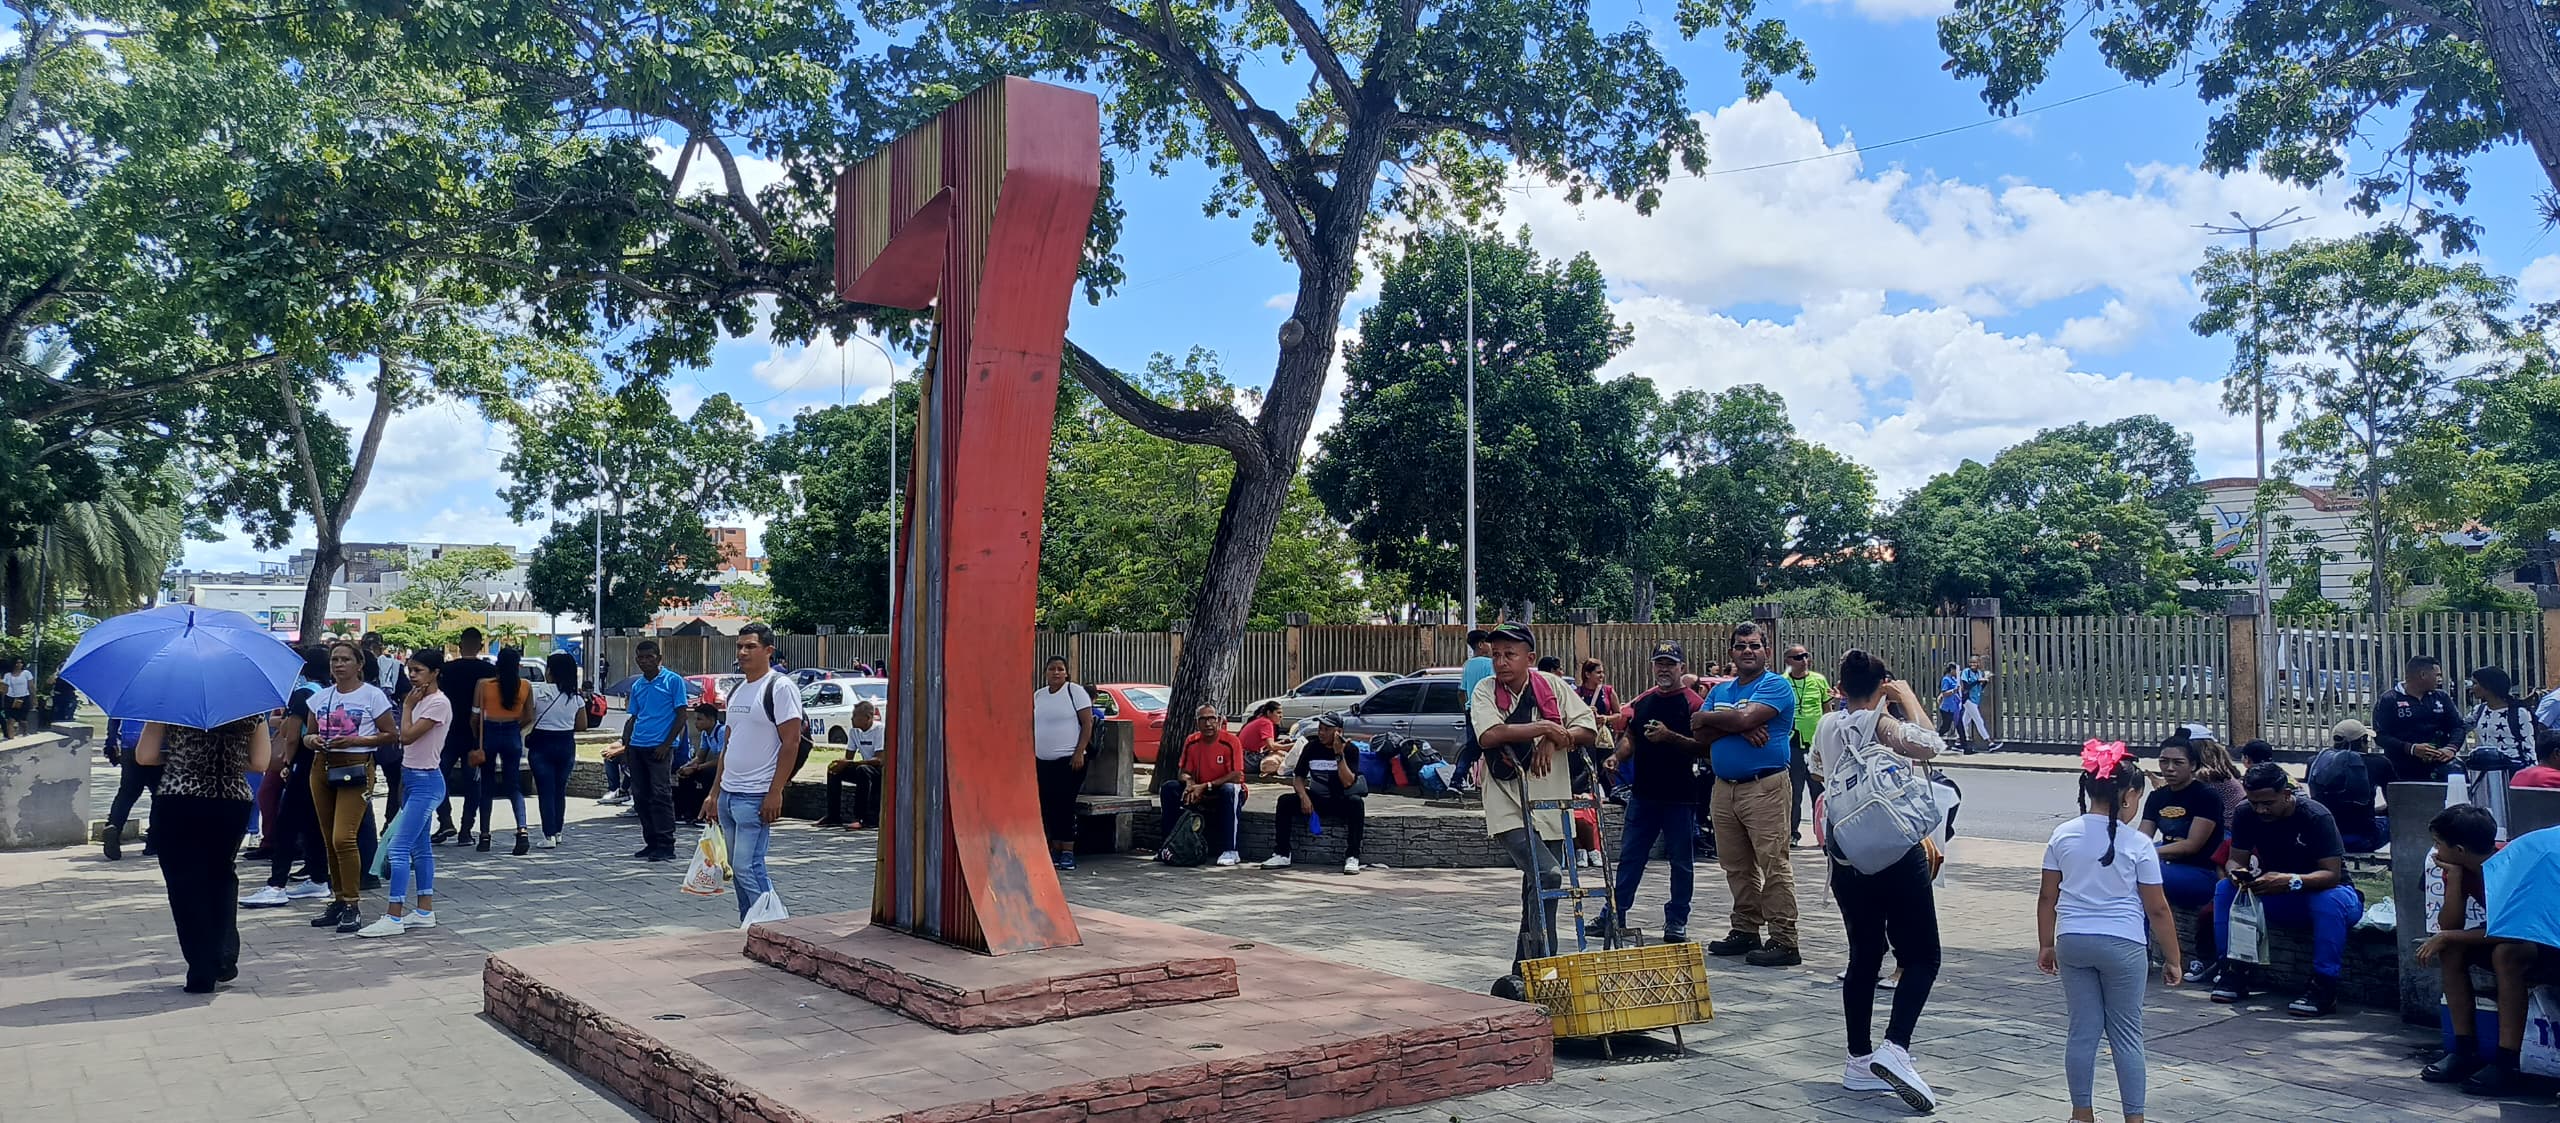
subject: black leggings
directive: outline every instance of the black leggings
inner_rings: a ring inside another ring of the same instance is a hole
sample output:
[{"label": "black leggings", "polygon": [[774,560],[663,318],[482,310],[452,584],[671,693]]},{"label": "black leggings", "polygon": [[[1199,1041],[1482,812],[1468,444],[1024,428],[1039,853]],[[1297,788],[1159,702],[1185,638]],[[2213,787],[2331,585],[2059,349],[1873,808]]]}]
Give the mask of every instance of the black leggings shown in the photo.
[{"label": "black leggings", "polygon": [[[1364,833],[1365,800],[1357,796],[1327,796],[1310,792],[1309,800],[1319,820],[1336,829],[1347,829],[1347,857],[1360,858]],[[1292,854],[1294,833],[1303,825],[1307,809],[1301,806],[1298,795],[1293,791],[1279,796],[1274,833],[1274,854],[1285,856]]]},{"label": "black leggings", "polygon": [[1076,799],[1083,785],[1084,771],[1072,765],[1073,757],[1053,759],[1036,759],[1035,765],[1040,805],[1045,833],[1053,848],[1072,851],[1076,834]]},{"label": "black leggings", "polygon": [[1864,1057],[1875,1051],[1871,1031],[1874,996],[1888,946],[1903,972],[1893,998],[1884,1039],[1907,1049],[1940,966],[1941,950],[1928,864],[1924,850],[1916,846],[1893,865],[1871,876],[1834,861],[1831,876],[1832,891],[1847,929],[1849,951],[1843,997],[1850,1055]]}]

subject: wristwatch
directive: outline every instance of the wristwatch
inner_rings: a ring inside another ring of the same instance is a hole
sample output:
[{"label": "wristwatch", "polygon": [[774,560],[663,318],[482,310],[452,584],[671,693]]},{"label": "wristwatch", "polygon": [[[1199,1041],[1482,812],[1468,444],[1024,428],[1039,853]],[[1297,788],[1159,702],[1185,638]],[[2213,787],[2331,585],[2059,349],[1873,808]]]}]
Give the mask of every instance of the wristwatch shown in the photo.
[{"label": "wristwatch", "polygon": [[2288,891],[2293,892],[2301,892],[2305,884],[2300,876],[2293,876],[2289,878],[2288,887]]}]

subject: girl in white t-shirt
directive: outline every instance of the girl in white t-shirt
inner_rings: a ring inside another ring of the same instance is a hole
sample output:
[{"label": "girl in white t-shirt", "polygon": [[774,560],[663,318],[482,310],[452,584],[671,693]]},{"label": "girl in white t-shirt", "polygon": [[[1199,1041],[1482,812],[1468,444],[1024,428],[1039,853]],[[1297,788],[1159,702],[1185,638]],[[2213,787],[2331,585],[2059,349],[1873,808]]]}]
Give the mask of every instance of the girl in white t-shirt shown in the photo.
[{"label": "girl in white t-shirt", "polygon": [[2160,861],[2151,838],[2127,826],[2138,816],[2147,779],[2123,743],[2086,742],[2079,785],[2082,815],[2054,830],[2045,855],[2038,909],[2040,971],[2063,978],[2070,1025],[2065,1065],[2074,1121],[2094,1123],[2094,1069],[2102,1030],[2112,1050],[2124,1120],[2134,1123],[2144,1120],[2146,1089],[2142,1003],[2150,961],[2145,929],[2166,953],[2163,984],[2175,988],[2183,981],[2178,936],[2162,883]]}]

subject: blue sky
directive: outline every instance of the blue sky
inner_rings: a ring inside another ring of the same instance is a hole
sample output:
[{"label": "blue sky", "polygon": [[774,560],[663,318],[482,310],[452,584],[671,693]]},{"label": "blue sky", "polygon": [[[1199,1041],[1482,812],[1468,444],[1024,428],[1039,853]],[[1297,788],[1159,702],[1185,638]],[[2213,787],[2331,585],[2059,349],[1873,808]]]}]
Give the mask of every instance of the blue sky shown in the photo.
[{"label": "blue sky", "polygon": [[[1810,45],[1820,76],[1758,103],[1742,103],[1730,56],[1662,29],[1671,5],[1602,4],[1603,26],[1638,19],[1658,27],[1713,143],[1710,175],[1673,183],[1652,217],[1609,202],[1567,207],[1558,191],[1521,183],[1501,226],[1528,225],[1544,253],[1593,252],[1637,341],[1611,372],[1649,376],[1667,391],[1764,383],[1787,397],[1801,431],[1876,469],[1888,498],[1969,457],[1982,459],[2046,426],[2154,412],[2193,434],[2206,475],[2249,471],[2249,426],[2218,408],[2227,344],[2192,336],[2189,276],[2209,239],[2193,225],[2298,206],[2313,219],[2286,234],[2337,237],[2367,225],[2342,207],[2343,186],[2310,193],[2251,176],[2215,177],[2195,168],[2207,113],[2187,86],[2127,87],[2078,40],[2028,107],[2096,97],[1991,124],[1975,87],[1941,73],[1933,0],[1852,0],[1772,5]],[[1293,271],[1249,238],[1250,222],[1201,216],[1207,174],[1193,166],[1160,180],[1125,158],[1118,184],[1129,215],[1121,245],[1131,282],[1102,304],[1074,307],[1070,335],[1110,362],[1136,367],[1152,353],[1211,347],[1240,385],[1267,382]],[[478,470],[454,457],[505,443],[467,410],[423,409],[398,420],[351,538],[534,543],[543,527],[512,525],[495,495],[497,453],[479,452]],[[770,426],[803,409],[879,393],[891,364],[870,346],[790,348],[747,339],[724,344],[710,368],[678,375],[669,387],[681,407],[725,390]],[[2480,258],[2536,299],[2560,298],[2560,242],[2545,243],[2531,199],[2545,184],[2520,145],[2474,161],[2469,211],[2485,225]],[[184,566],[229,569],[264,557],[239,538],[189,545]],[[1871,150],[1890,141],[1972,124],[1963,132]],[[1345,312],[1349,332],[1366,296]]]}]

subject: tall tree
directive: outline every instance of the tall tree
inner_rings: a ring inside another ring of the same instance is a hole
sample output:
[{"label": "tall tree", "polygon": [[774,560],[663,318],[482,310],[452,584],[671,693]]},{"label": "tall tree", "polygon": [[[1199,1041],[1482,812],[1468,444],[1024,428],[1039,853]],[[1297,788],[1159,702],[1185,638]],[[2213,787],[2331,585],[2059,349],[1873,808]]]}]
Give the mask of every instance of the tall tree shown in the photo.
[{"label": "tall tree", "polygon": [[[960,89],[998,71],[1060,76],[1099,90],[1111,140],[1157,167],[1198,158],[1220,174],[1206,206],[1211,214],[1253,214],[1256,238],[1276,242],[1299,276],[1268,390],[1250,419],[1228,404],[1178,409],[1153,401],[1077,347],[1066,365],[1110,408],[1154,436],[1219,448],[1236,462],[1173,686],[1176,710],[1221,692],[1232,678],[1264,558],[1269,554],[1333,358],[1335,332],[1364,240],[1385,217],[1429,221],[1452,211],[1475,216],[1495,206],[1510,164],[1567,184],[1569,198],[1607,193],[1651,210],[1659,184],[1676,166],[1695,172],[1705,165],[1704,137],[1687,108],[1684,83],[1641,25],[1610,33],[1596,26],[1582,0],[1458,0],[1307,7],[1294,0],[1238,7],[1187,0],[1128,8],[1108,0],[876,0],[865,7],[875,25],[916,29],[898,63]],[[1811,77],[1806,52],[1777,20],[1755,20],[1750,0],[1685,0],[1676,11],[1684,35],[1716,30],[1741,57],[1746,90],[1758,97],[1783,73]],[[1264,104],[1270,91],[1292,91],[1293,104]]]},{"label": "tall tree", "polygon": [[2503,377],[2467,379],[2463,392],[2467,412],[2459,429],[2476,436],[2476,457],[2466,475],[2477,482],[2477,510],[2533,571],[2535,584],[2560,583],[2560,574],[2555,574],[2553,535],[2560,532],[2560,334],[2560,305],[2542,305],[2531,311],[2511,353],[2515,359]]},{"label": "tall tree", "polygon": [[[2453,529],[2475,512],[2448,509],[2442,456],[2420,454],[2447,427],[2457,381],[2471,364],[2500,358],[2492,352],[2511,329],[2501,316],[2512,295],[2512,283],[2473,264],[2452,266],[2427,259],[2408,233],[2389,227],[2354,238],[2303,241],[2268,255],[2262,265],[2264,346],[2269,353],[2299,357],[2267,367],[2268,398],[2290,406],[2295,422],[2282,436],[2283,470],[2352,490],[2364,499],[2369,559],[2368,608],[2379,613],[2393,606],[2422,526]],[[2240,255],[2216,254],[2197,273],[2206,306],[2195,327],[2206,334],[2239,329],[2249,302],[2260,296]],[[2251,409],[2243,386],[2231,389],[2226,407]]]},{"label": "tall tree", "polygon": [[[890,525],[889,455],[895,448],[901,482],[911,479],[912,440],[890,438],[888,399],[805,411],[766,441],[769,471],[788,488],[788,500],[766,529],[762,539],[775,601],[775,626],[803,632],[823,623],[877,632],[887,629],[887,560]],[[912,438],[919,384],[909,380],[896,386],[899,433]]]},{"label": "tall tree", "polygon": [[[2369,215],[2402,200],[2415,208],[2419,233],[2433,233],[2449,251],[2471,243],[2477,223],[2451,210],[2468,192],[2467,161],[2492,148],[2522,140],[2530,146],[2548,181],[2560,188],[2560,17],[2547,5],[2515,0],[1959,0],[1938,29],[1953,74],[1983,81],[1983,97],[1997,113],[2015,113],[2022,99],[2044,83],[2070,32],[2086,25],[2106,65],[2146,85],[2181,71],[2215,112],[2204,136],[2203,166],[2221,173],[2254,167],[2277,179],[2312,186],[2346,174],[2356,178],[2352,204]],[[2357,146],[2380,137],[2371,171],[2351,172]],[[2545,217],[2560,213],[2560,195],[2545,194]]]},{"label": "tall tree", "polygon": [[1653,430],[1675,475],[1661,527],[1679,560],[1672,592],[1683,617],[1711,602],[1754,595],[1777,588],[1838,578],[1867,543],[1876,496],[1871,471],[1797,435],[1783,398],[1764,386],[1752,383],[1713,394],[1685,390],[1666,402]]},{"label": "tall tree", "polygon": [[1473,261],[1478,589],[1499,615],[1534,612],[1539,605],[1576,602],[1595,577],[1595,561],[1624,554],[1649,496],[1628,488],[1646,481],[1651,462],[1639,440],[1656,400],[1651,384],[1634,378],[1600,382],[1597,372],[1632,341],[1632,332],[1610,312],[1604,277],[1587,253],[1564,262],[1538,256],[1524,231],[1516,240],[1466,235],[1427,239],[1384,261],[1379,302],[1360,314],[1360,339],[1347,347],[1340,422],[1320,435],[1309,477],[1332,517],[1347,525],[1369,568],[1401,574],[1416,593],[1464,602],[1465,502],[1466,486],[1467,272]]},{"label": "tall tree", "polygon": [[510,484],[501,494],[518,522],[545,507],[560,514],[540,541],[528,570],[528,591],[539,611],[592,613],[590,580],[595,576],[594,513],[603,510],[603,627],[641,627],[663,604],[699,600],[720,558],[709,520],[744,511],[773,511],[781,501],[780,489],[761,474],[760,440],[744,411],[724,393],[705,400],[688,416],[679,415],[655,384],[637,379],[608,394],[590,391],[567,394],[527,409],[516,418],[512,449],[501,462]]}]

